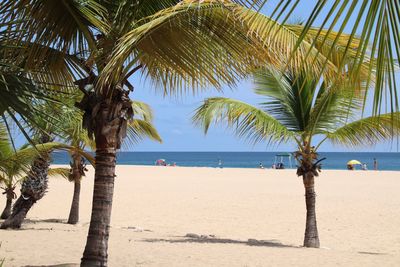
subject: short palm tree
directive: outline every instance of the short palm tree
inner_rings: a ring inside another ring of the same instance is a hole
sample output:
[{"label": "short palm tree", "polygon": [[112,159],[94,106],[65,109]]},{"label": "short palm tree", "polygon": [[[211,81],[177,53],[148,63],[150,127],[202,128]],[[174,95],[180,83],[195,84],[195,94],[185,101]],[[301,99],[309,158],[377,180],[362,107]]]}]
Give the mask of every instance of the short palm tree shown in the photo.
[{"label": "short palm tree", "polygon": [[[267,99],[259,108],[237,100],[219,97],[207,99],[197,110],[193,118],[195,124],[199,125],[207,132],[212,122],[226,122],[229,127],[233,128],[238,136],[247,138],[256,142],[263,140],[270,142],[294,141],[297,145],[298,151],[294,153],[299,163],[297,175],[302,176],[305,192],[307,214],[304,247],[320,247],[318,234],[315,207],[314,177],[318,175],[320,167],[317,150],[324,141],[329,140],[334,143],[352,146],[363,145],[371,145],[380,140],[388,139],[400,133],[400,113],[385,114],[355,120],[351,119],[361,112],[359,100],[363,97],[345,88],[348,84],[339,84],[321,81],[306,73],[295,75],[290,72],[282,73],[273,69],[269,69],[257,74],[255,93]],[[318,142],[313,141],[316,136],[321,136],[322,140]]]},{"label": "short palm tree", "polygon": [[[5,208],[1,215],[1,219],[7,219],[11,214],[12,201],[16,198],[15,188],[18,183],[22,182],[26,175],[29,171],[34,161],[40,154],[44,154],[56,148],[60,147],[60,145],[56,143],[51,143],[35,147],[28,145],[23,146],[20,148],[15,150],[10,140],[3,124],[0,124],[0,183],[4,184],[2,188],[7,199]],[[49,170],[49,176],[60,175],[66,177],[69,169],[61,168],[53,168]]]},{"label": "short palm tree", "polygon": [[[43,150],[42,153],[37,153],[35,157],[30,165],[25,177],[21,184],[21,195],[14,204],[11,215],[1,224],[0,228],[4,229],[11,228],[20,228],[27,214],[33,205],[43,198],[48,188],[48,178],[52,171],[50,167],[51,159],[51,153],[56,150],[70,151],[73,153],[78,153],[93,162],[94,160],[91,155],[83,151],[78,147],[74,147],[58,142],[54,142],[55,138],[61,127],[62,119],[66,113],[64,106],[56,102],[50,102],[38,101],[39,103],[31,104],[35,109],[39,109],[46,114],[53,114],[48,119],[42,116],[34,117],[35,124],[31,125],[22,121],[19,125],[25,125],[25,129],[30,129],[31,135],[29,138],[30,142],[34,144],[30,149]],[[40,124],[40,128],[34,127]],[[56,94],[53,95],[55,100]],[[42,149],[47,148],[46,151]]]}]

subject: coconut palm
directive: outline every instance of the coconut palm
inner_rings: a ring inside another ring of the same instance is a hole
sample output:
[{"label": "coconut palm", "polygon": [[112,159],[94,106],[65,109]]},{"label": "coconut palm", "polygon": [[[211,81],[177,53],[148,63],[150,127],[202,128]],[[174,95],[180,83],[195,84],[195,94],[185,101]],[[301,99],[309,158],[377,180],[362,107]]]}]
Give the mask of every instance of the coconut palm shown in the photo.
[{"label": "coconut palm", "polygon": [[[11,215],[11,211],[13,199],[17,197],[15,190],[16,186],[25,179],[25,175],[29,170],[29,166],[38,155],[40,153],[47,153],[47,151],[52,150],[58,146],[58,144],[54,144],[50,146],[47,145],[42,147],[22,147],[16,151],[12,151],[12,153],[1,159],[2,163],[1,169],[2,169],[1,173],[0,182],[3,183],[3,187],[0,188],[4,190],[3,195],[4,193],[6,197],[6,205],[0,217],[2,219],[7,219]],[[50,168],[48,173],[48,177],[59,176],[67,177],[69,169],[65,168]],[[6,161],[6,164],[2,164]]]},{"label": "coconut palm", "polygon": [[[61,127],[61,120],[56,118],[62,118],[66,114],[64,106],[59,104],[40,101],[34,108],[41,109],[44,114],[48,114],[53,113],[53,117],[47,118],[40,116],[34,118],[35,125],[40,125],[40,129],[27,123],[25,128],[30,129],[31,135],[30,139],[34,146],[30,149],[47,148],[47,150],[37,154],[35,158],[29,166],[29,171],[26,172],[26,177],[21,184],[21,194],[15,203],[11,215],[1,224],[0,228],[4,229],[11,228],[20,228],[22,223],[32,206],[40,200],[44,196],[47,191],[50,168],[51,154],[55,149],[59,149],[69,151],[72,153],[77,153],[93,162],[93,157],[89,154],[83,151],[78,147],[73,147],[62,143],[54,142],[56,134]],[[53,98],[56,99],[56,93]]]},{"label": "coconut palm", "polygon": [[[239,137],[247,138],[255,142],[264,140],[272,142],[294,141],[297,145],[298,151],[294,152],[299,164],[297,175],[302,176],[304,185],[307,213],[304,247],[320,247],[315,209],[315,200],[314,177],[318,175],[321,166],[317,151],[321,144],[327,140],[334,143],[352,146],[371,145],[380,140],[384,140],[400,134],[400,114],[398,113],[367,117],[357,120],[352,119],[361,112],[362,94],[358,95],[346,87],[351,85],[345,83],[339,84],[320,80],[306,73],[301,73],[296,75],[291,72],[282,73],[272,68],[259,73],[255,77],[256,86],[255,93],[267,99],[257,107],[237,100],[219,97],[207,99],[197,110],[193,118],[195,124],[200,125],[206,133],[212,123],[226,122],[232,128]],[[316,136],[323,139],[315,141]]]},{"label": "coconut palm", "polygon": [[[126,135],[128,121],[132,119],[133,111],[128,95],[134,88],[127,79],[139,70],[145,78],[149,79],[166,94],[177,92],[197,91],[212,86],[220,89],[223,84],[234,86],[236,82],[250,73],[255,67],[268,62],[277,66],[286,65],[293,67],[300,64],[305,52],[309,51],[314,57],[307,62],[310,68],[318,72],[327,58],[329,62],[323,70],[326,75],[335,73],[337,68],[330,60],[306,42],[302,42],[293,57],[293,61],[288,62],[288,51],[297,44],[298,36],[283,25],[275,24],[268,18],[237,4],[245,1],[211,0],[204,1],[192,0],[179,1],[175,0],[130,0],[126,1],[82,0],[45,1],[41,0],[5,0],[3,20],[15,19],[19,22],[13,27],[14,32],[23,29],[23,36],[16,39],[35,42],[23,66],[28,69],[35,64],[36,58],[48,58],[42,48],[51,48],[75,56],[84,67],[75,73],[87,73],[86,77],[76,82],[85,95],[78,106],[84,111],[83,124],[91,137],[95,137],[96,147],[96,165],[92,215],[87,242],[82,260],[82,266],[105,266],[107,262],[107,249],[115,171],[116,153]],[[55,61],[48,64],[58,66]]]},{"label": "coconut palm", "polygon": [[[139,141],[144,137],[161,142],[161,139],[156,129],[151,124],[153,117],[152,111],[149,105],[139,101],[132,101],[132,109],[134,110],[135,118],[128,123],[127,136],[129,143],[135,143]],[[83,150],[87,147],[95,150],[95,144],[93,140],[89,139],[86,130],[82,129],[82,124],[80,120],[80,113],[76,110],[71,110],[70,116],[64,117],[63,124],[65,124],[62,130],[65,141],[67,142],[73,147],[79,148]],[[74,183],[74,192],[68,220],[68,224],[76,224],[79,220],[79,205],[81,182],[82,177],[85,176],[86,166],[84,159],[80,153],[71,152],[71,160],[70,164],[71,168],[68,176],[68,180]]]}]

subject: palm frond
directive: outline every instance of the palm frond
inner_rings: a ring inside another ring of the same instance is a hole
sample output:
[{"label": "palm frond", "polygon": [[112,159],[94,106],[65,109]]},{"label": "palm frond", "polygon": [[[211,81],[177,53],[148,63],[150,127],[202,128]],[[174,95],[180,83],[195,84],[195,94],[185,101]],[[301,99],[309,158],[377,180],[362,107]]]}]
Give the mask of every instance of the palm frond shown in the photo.
[{"label": "palm frond", "polygon": [[397,113],[392,113],[382,114],[378,116],[373,116],[361,119],[347,124],[339,128],[332,132],[326,132],[325,134],[328,139],[333,143],[338,144],[343,144],[349,146],[373,145],[380,141],[390,140],[392,138],[400,135],[400,113],[396,112]]},{"label": "palm frond", "polygon": [[152,122],[153,118],[153,112],[150,106],[147,104],[143,102],[139,101],[135,100],[137,101],[132,101],[132,107],[135,118],[139,118],[144,120],[145,121]]},{"label": "palm frond", "polygon": [[[70,0],[55,1],[49,0],[21,0],[17,1],[7,0],[2,3],[9,8],[3,11],[2,21],[8,21],[13,20],[19,22],[14,25],[15,32],[19,32],[23,29],[22,35],[18,34],[18,39],[26,41],[35,41],[35,43],[51,48],[66,52],[73,48],[80,51],[86,51],[88,46],[92,49],[95,49],[95,40],[90,28],[92,27],[101,32],[109,32],[109,25],[106,20],[107,10],[95,0],[80,1]],[[32,58],[42,58],[44,54],[32,48],[31,53]]]},{"label": "palm frond", "polygon": [[140,119],[134,119],[128,122],[127,135],[127,139],[124,144],[125,145],[132,145],[137,143],[145,138],[148,138],[155,141],[162,142],[162,140],[156,128],[148,121]]},{"label": "palm frond", "polygon": [[[376,86],[373,92],[373,111],[375,115],[384,107],[383,103],[386,99],[390,100],[389,106],[393,112],[399,109],[398,101],[396,73],[399,67],[398,60],[400,56],[400,33],[399,29],[400,21],[400,8],[398,0],[389,0],[385,1],[377,0],[363,0],[359,1],[341,0],[334,1],[317,1],[311,14],[306,23],[300,35],[299,44],[305,39],[310,31],[316,31],[312,27],[315,21],[320,17],[325,16],[318,32],[314,35],[316,40],[322,40],[321,43],[328,44],[332,54],[336,49],[336,44],[342,42],[343,31],[347,26],[351,28],[351,31],[347,38],[349,42],[342,54],[337,60],[339,67],[339,73],[348,72],[349,76],[368,75],[372,75],[377,78],[372,79]],[[334,40],[324,37],[325,32],[322,28],[327,28],[329,33],[335,28],[339,28],[338,35]],[[359,37],[358,45],[353,47],[350,43],[357,35],[358,33]],[[367,61],[373,61],[369,68],[365,74],[364,63]],[[347,60],[348,55],[354,55],[351,62]],[[325,11],[328,11],[328,17]]]},{"label": "palm frond", "polygon": [[226,123],[229,127],[233,128],[238,137],[243,137],[255,143],[261,141],[274,142],[278,143],[289,139],[293,137],[293,133],[286,127],[277,120],[262,110],[240,101],[227,98],[218,97],[206,99],[202,105],[196,109],[195,115],[192,118],[194,124],[202,128],[206,134],[212,123]]},{"label": "palm frond", "polygon": [[[105,85],[121,83],[132,66],[141,65],[143,75],[147,78],[151,78],[155,85],[164,88],[165,93],[192,90],[196,91],[209,85],[220,88],[222,84],[234,85],[238,80],[247,76],[253,69],[266,63],[281,67],[287,63],[291,49],[296,45],[298,37],[293,31],[263,15],[247,9],[230,1],[203,1],[185,0],[173,7],[165,9],[153,15],[143,19],[141,23],[133,25],[133,29],[122,37],[112,56],[110,61],[100,77],[99,91]],[[310,47],[316,61],[313,65],[313,60],[308,61],[308,66],[316,71],[321,72],[320,67],[326,59],[318,50]],[[299,66],[310,45],[306,42],[303,42],[292,67]],[[336,67],[330,63],[327,71],[336,72]]]},{"label": "palm frond", "polygon": [[48,171],[48,176],[51,177],[61,177],[67,179],[68,179],[69,173],[70,173],[70,169],[68,168],[49,168]]},{"label": "palm frond", "polygon": [[266,112],[275,118],[292,131],[304,131],[309,123],[311,110],[314,103],[315,95],[318,81],[313,78],[312,75],[305,72],[301,72],[298,74],[293,74],[293,72],[289,71],[282,72],[279,70],[270,67],[259,71],[254,75],[255,81],[255,93],[267,97],[267,101],[262,103],[261,106]]}]

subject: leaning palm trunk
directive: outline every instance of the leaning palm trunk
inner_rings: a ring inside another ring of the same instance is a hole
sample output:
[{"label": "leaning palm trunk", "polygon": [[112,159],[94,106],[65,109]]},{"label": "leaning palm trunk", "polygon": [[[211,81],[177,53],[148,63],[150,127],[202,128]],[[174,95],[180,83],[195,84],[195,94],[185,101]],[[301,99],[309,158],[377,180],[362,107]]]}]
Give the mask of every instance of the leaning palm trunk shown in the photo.
[{"label": "leaning palm trunk", "polygon": [[[31,207],[39,200],[44,196],[48,187],[48,171],[50,163],[50,155],[47,153],[42,153],[35,159],[30,170],[27,175],[21,186],[21,196],[19,197],[14,205],[12,213],[10,217],[6,220],[3,223],[0,227],[1,229],[14,228],[20,228],[22,223]],[[41,143],[45,143],[49,141],[49,136],[43,136],[41,142]]]},{"label": "leaning palm trunk", "polygon": [[12,202],[15,197],[16,199],[16,194],[14,193],[15,187],[11,187],[13,188],[7,188],[3,194],[6,194],[6,205],[0,217],[2,219],[8,219],[11,214]]},{"label": "leaning palm trunk", "polygon": [[84,173],[86,169],[85,166],[82,161],[82,156],[76,153],[75,152],[72,156],[73,161],[71,164],[71,170],[70,177],[73,182],[74,180],[74,193],[68,220],[68,224],[76,224],[79,220],[79,204],[80,196],[81,182],[81,178],[85,175]]},{"label": "leaning palm trunk", "polygon": [[[89,135],[94,134],[96,143],[96,158],[94,189],[91,218],[87,241],[81,262],[81,266],[102,266],[107,266],[107,254],[110,222],[114,185],[116,158],[117,149],[119,149],[122,141],[126,134],[127,119],[131,118],[133,114],[130,100],[127,96],[128,93],[119,88],[114,90],[113,98],[98,100],[94,103],[94,93],[85,97],[79,105],[85,112],[83,122],[88,130]],[[96,112],[91,111],[96,110]]]}]

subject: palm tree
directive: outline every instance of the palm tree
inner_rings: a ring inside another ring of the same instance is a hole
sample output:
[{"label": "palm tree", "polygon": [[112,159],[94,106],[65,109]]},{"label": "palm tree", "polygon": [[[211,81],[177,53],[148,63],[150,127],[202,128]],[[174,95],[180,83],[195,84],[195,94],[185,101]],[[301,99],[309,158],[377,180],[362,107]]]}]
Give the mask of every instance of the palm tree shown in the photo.
[{"label": "palm tree", "polygon": [[[54,141],[57,132],[60,132],[62,120],[57,118],[64,118],[66,114],[66,106],[60,104],[55,102],[46,102],[40,101],[39,103],[31,104],[36,109],[40,109],[45,114],[53,113],[53,117],[43,118],[42,116],[34,117],[34,126],[26,122],[25,128],[31,129],[31,133],[30,141],[35,144],[30,148],[34,150],[40,149],[44,151],[37,153],[35,158],[29,166],[29,171],[26,172],[26,177],[21,184],[21,194],[15,203],[11,214],[0,226],[1,229],[14,228],[20,228],[22,223],[32,206],[40,200],[47,192],[51,158],[51,153],[56,149],[69,151],[73,153],[86,157],[90,162],[94,161],[91,155],[83,151],[78,147],[74,147]],[[53,93],[55,100],[58,95]],[[40,128],[35,127],[35,125],[40,125]],[[24,124],[22,121],[20,125]],[[46,151],[42,149],[47,148]]]},{"label": "palm tree", "polygon": [[[127,136],[130,143],[135,143],[139,141],[144,137],[161,142],[161,139],[156,129],[151,124],[153,117],[151,107],[142,102],[136,101],[132,101],[132,109],[134,110],[135,118],[128,123]],[[81,182],[82,177],[85,176],[86,165],[82,156],[80,153],[70,152],[72,161],[70,163],[71,168],[68,176],[68,180],[74,183],[74,192],[68,220],[68,224],[76,224],[79,220],[79,205]],[[89,139],[86,130],[82,129],[82,125],[79,114],[76,110],[72,110],[70,116],[66,116],[63,121],[65,125],[62,130],[66,142],[67,142],[73,147],[79,148],[83,150],[87,147],[95,150],[95,145],[94,141]]]},{"label": "palm tree", "polygon": [[[60,144],[56,143],[50,143],[36,147],[25,145],[16,150],[14,148],[7,133],[6,128],[3,123],[0,126],[0,183],[4,184],[3,190],[7,200],[5,208],[1,215],[1,219],[8,219],[11,214],[12,201],[16,198],[16,193],[14,192],[16,185],[22,181],[25,177],[26,173],[28,173],[31,165],[38,156],[42,154],[45,154],[54,149],[60,147]],[[52,168],[49,173],[52,176],[59,175],[66,176],[68,170],[64,168]]]},{"label": "palm tree", "polygon": [[[130,1],[78,0],[48,1],[31,0],[4,0],[3,21],[14,19],[18,21],[12,29],[16,32],[21,31],[24,36],[15,39],[34,42],[26,58],[24,67],[30,69],[38,59],[50,58],[43,47],[70,54],[83,67],[75,69],[73,73],[86,74],[85,78],[76,81],[80,89],[85,95],[78,106],[84,111],[83,125],[96,143],[96,165],[92,215],[87,242],[81,264],[85,266],[105,266],[107,262],[107,251],[115,172],[116,152],[120,147],[125,136],[128,122],[132,118],[133,110],[128,96],[133,87],[128,80],[131,75],[140,70],[145,78],[149,79],[166,94],[181,92],[195,91],[212,86],[218,89],[224,84],[234,86],[237,81],[247,76],[256,66],[263,65],[267,62],[279,66],[289,64],[292,68],[297,66],[308,50],[314,57],[308,61],[308,66],[316,72],[329,59],[323,71],[332,74],[338,70],[328,57],[323,56],[316,47],[312,47],[306,42],[301,43],[297,52],[292,56],[295,60],[288,62],[288,49],[297,45],[298,36],[283,25],[275,24],[268,18],[237,4],[250,1],[146,0]],[[57,62],[65,62],[55,60],[47,64],[57,66]]]},{"label": "palm tree", "polygon": [[[351,120],[360,111],[363,94],[358,95],[347,88],[347,83],[338,84],[334,82],[322,81],[304,72],[296,75],[288,71],[284,73],[273,69],[268,69],[255,75],[256,86],[255,93],[267,99],[259,108],[237,100],[219,97],[207,99],[197,110],[193,118],[195,124],[199,125],[207,132],[211,123],[226,122],[228,126],[233,128],[238,136],[247,138],[255,142],[265,140],[272,142],[294,141],[297,145],[298,151],[294,152],[299,164],[297,175],[302,176],[304,185],[307,213],[304,247],[320,247],[315,209],[315,200],[314,179],[321,167],[318,157],[317,150],[324,141],[329,140],[334,143],[352,146],[363,145],[372,145],[377,141],[387,139],[400,134],[400,113],[391,113],[368,117],[357,120]],[[314,139],[317,136],[322,137],[321,141],[315,143]]]}]

